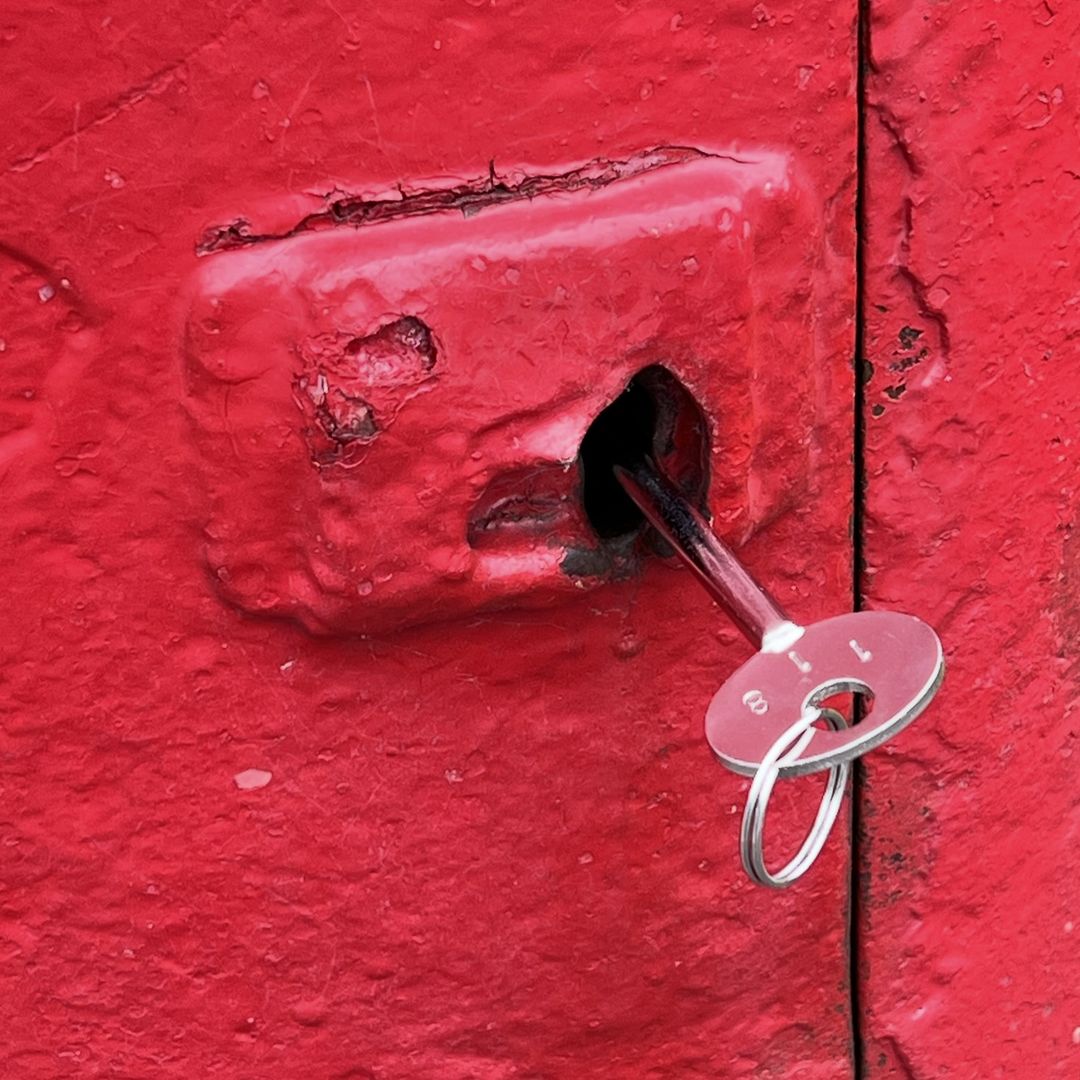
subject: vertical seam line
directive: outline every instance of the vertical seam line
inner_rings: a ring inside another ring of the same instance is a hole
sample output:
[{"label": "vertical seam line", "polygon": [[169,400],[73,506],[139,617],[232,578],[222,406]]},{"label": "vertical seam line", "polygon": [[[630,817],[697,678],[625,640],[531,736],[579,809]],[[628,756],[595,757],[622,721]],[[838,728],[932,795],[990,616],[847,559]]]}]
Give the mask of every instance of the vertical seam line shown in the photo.
[{"label": "vertical seam line", "polygon": [[[855,54],[856,88],[855,285],[854,295],[855,317],[853,352],[854,376],[852,458],[852,610],[861,611],[864,605],[863,585],[865,510],[867,475],[865,427],[865,366],[867,178],[866,113],[866,84],[869,55],[870,0],[857,0]],[[860,934],[863,909],[862,885],[864,772],[861,762],[855,760],[852,771],[850,835],[851,839],[848,924],[849,981],[853,1080],[865,1080],[866,1068],[862,1005],[864,990],[861,977]],[[858,723],[862,711],[856,698],[853,722]]]}]

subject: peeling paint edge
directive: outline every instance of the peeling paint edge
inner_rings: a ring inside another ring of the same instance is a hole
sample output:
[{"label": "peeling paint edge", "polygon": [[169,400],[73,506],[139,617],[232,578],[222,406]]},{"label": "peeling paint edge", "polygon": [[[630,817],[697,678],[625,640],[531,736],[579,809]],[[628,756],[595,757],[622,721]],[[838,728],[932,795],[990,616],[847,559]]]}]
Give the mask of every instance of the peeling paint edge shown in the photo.
[{"label": "peeling paint edge", "polygon": [[620,159],[597,158],[580,167],[561,173],[526,175],[514,179],[498,174],[492,161],[486,176],[450,187],[408,191],[399,187],[399,198],[369,199],[349,194],[327,195],[325,208],[306,215],[290,228],[277,233],[254,233],[247,218],[238,218],[225,224],[208,228],[195,246],[195,255],[203,256],[289,238],[305,233],[347,226],[358,228],[401,218],[457,211],[468,217],[490,206],[529,199],[553,193],[599,188],[649,172],[702,159],[720,159],[742,164],[753,164],[751,160],[686,146],[661,145]]}]

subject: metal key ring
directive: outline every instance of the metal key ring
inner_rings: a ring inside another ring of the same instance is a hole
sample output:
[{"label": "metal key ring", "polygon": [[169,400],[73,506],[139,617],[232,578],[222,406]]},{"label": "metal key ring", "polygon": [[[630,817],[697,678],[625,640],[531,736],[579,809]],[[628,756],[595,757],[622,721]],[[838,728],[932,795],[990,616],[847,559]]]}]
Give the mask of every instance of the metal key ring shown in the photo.
[{"label": "metal key ring", "polygon": [[765,754],[751,784],[743,816],[740,845],[743,866],[749,876],[758,884],[778,889],[786,888],[803,875],[815,861],[831,831],[841,806],[851,763],[846,761],[830,766],[828,779],[814,823],[796,855],[779,871],[771,873],[764,864],[764,823],[769,799],[781,768],[795,761],[813,738],[816,730],[812,725],[820,718],[834,731],[847,726],[844,718],[834,710],[809,707],[798,721],[783,732]]}]

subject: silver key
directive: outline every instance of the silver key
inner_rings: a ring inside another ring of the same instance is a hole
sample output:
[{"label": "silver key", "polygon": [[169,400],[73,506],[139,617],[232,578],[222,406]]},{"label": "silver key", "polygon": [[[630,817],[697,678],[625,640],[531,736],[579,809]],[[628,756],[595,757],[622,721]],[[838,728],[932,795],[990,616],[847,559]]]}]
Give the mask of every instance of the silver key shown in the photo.
[{"label": "silver key", "polygon": [[[780,888],[799,878],[815,859],[839,811],[850,761],[892,737],[915,719],[932,700],[944,676],[943,650],[935,632],[917,617],[874,610],[843,614],[804,627],[794,623],[745,569],[700,514],[649,460],[615,470],[624,489],[759,651],[728,679],[711,701],[706,718],[706,736],[716,756],[734,772],[754,776],[743,824],[743,862],[752,879]],[[762,851],[765,810],[775,779],[831,769],[817,820],[800,852],[775,875],[766,870]],[[822,706],[830,697],[847,692],[860,693],[873,701],[873,711],[856,725],[848,726],[839,712]]]}]

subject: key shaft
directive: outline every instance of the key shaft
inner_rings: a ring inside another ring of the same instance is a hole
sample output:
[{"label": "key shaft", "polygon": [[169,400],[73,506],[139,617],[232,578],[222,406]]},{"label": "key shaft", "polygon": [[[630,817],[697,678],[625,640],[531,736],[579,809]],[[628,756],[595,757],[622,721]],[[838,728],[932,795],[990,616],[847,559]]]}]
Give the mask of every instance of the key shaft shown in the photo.
[{"label": "key shaft", "polygon": [[782,647],[799,637],[802,628],[793,623],[778,604],[739,561],[729,547],[717,536],[704,516],[688,501],[680,490],[647,458],[633,464],[615,467],[615,473],[622,487],[652,525],[666,540],[755,647],[760,650],[773,651],[770,645]]}]

